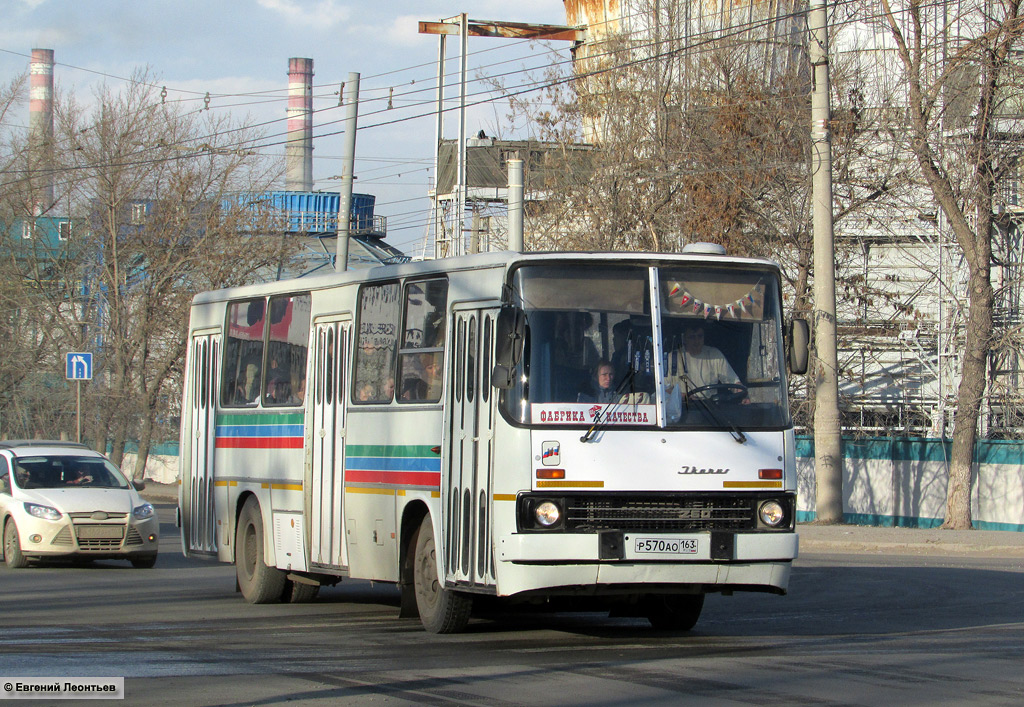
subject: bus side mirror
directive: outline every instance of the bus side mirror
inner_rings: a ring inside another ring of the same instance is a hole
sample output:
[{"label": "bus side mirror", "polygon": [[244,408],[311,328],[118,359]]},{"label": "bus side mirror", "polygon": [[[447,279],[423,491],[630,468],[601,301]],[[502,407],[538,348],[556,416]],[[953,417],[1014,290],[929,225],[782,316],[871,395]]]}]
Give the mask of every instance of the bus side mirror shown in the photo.
[{"label": "bus side mirror", "polygon": [[524,311],[517,307],[506,305],[501,308],[498,314],[495,325],[495,359],[496,363],[491,372],[491,381],[494,388],[507,389],[512,387],[514,380],[514,369],[521,359],[524,345],[526,329],[526,320]]},{"label": "bus side mirror", "polygon": [[788,364],[790,372],[797,374],[805,374],[808,368],[809,348],[809,329],[807,321],[802,319],[794,319],[789,326]]}]

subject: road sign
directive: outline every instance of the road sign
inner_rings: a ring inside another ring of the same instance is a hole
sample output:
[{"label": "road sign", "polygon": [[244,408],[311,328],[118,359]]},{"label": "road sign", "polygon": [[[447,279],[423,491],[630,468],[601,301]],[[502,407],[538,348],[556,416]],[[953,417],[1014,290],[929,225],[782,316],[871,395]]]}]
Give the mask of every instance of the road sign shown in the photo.
[{"label": "road sign", "polygon": [[70,352],[66,354],[66,378],[69,380],[91,380],[92,376],[92,354],[83,352]]}]

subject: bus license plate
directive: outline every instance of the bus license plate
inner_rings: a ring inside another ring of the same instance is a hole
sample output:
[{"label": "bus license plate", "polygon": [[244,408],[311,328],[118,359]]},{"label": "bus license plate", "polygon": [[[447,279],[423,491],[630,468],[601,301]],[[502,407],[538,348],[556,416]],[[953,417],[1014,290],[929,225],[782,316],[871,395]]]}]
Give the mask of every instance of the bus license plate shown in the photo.
[{"label": "bus license plate", "polygon": [[698,553],[698,540],[694,538],[685,539],[675,538],[636,537],[634,541],[634,550],[636,554],[647,555],[692,555]]}]

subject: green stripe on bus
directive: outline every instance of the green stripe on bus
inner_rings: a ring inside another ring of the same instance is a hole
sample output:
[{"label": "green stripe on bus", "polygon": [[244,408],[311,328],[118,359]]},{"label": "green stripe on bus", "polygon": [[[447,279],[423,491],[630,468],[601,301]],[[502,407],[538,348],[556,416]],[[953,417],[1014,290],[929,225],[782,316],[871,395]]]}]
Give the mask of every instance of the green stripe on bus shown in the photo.
[{"label": "green stripe on bus", "polygon": [[364,445],[348,444],[345,449],[346,456],[353,457],[438,457],[436,453],[432,451],[435,447],[424,445]]},{"label": "green stripe on bus", "polygon": [[254,411],[250,413],[217,414],[216,419],[216,425],[258,425],[303,424],[304,413],[268,413],[260,411]]}]

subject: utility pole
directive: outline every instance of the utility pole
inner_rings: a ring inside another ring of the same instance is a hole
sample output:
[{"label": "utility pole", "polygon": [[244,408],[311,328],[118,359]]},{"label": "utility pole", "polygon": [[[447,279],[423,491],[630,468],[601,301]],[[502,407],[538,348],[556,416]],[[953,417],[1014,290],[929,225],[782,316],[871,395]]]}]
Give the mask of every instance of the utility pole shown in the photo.
[{"label": "utility pole", "polygon": [[814,259],[814,305],[815,355],[813,372],[815,396],[814,433],[816,490],[816,518],[821,523],[840,523],[843,518],[841,429],[838,402],[838,360],[837,353],[834,238],[833,232],[830,121],[830,95],[826,0],[811,0],[809,8],[809,56],[813,74],[811,121],[812,153],[811,157]]},{"label": "utility pole", "polygon": [[509,249],[518,252],[524,251],[524,223],[523,216],[524,194],[524,161],[518,158],[508,159],[508,209]]},{"label": "utility pole", "polygon": [[349,238],[354,170],[354,161],[357,125],[360,73],[349,73],[347,81],[344,99],[347,103],[344,121],[344,130],[345,138],[343,146],[341,188],[338,219],[335,272],[343,272],[347,270],[349,246]]}]

